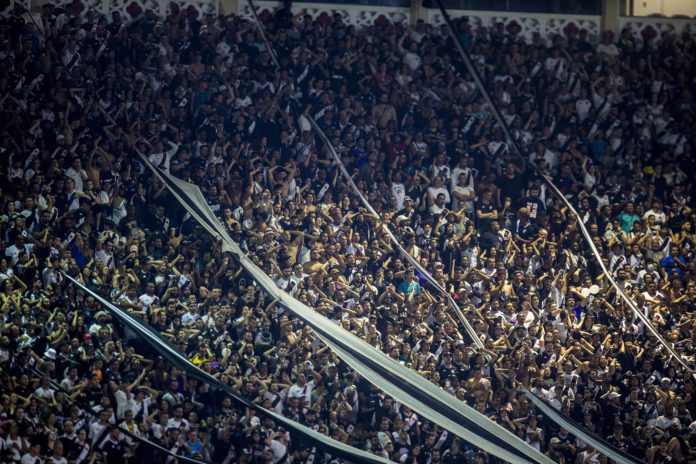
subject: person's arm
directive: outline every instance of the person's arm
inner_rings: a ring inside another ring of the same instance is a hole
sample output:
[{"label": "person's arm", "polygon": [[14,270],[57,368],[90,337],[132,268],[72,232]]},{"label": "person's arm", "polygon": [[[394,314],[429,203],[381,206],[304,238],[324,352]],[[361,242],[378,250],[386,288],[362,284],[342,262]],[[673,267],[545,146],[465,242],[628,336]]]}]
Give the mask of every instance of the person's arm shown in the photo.
[{"label": "person's arm", "polygon": [[134,381],[134,382],[127,386],[126,389],[128,393],[129,395],[135,387],[137,387],[145,376],[146,372],[148,372],[144,368],[139,375]]},{"label": "person's arm", "polygon": [[28,286],[15,274],[9,277],[16,282],[19,286],[19,290],[23,293],[24,292],[28,289]]},{"label": "person's arm", "polygon": [[403,46],[403,43],[407,35],[410,31],[410,26],[409,26],[405,29],[404,34],[402,34],[397,44],[397,47],[399,51],[402,55],[406,55],[407,51]]},{"label": "person's arm", "polygon": [[493,210],[489,213],[483,213],[479,210],[477,210],[477,216],[479,219],[482,218],[486,218],[496,220],[498,219],[498,212],[494,207]]},{"label": "person's arm", "polygon": [[48,338],[50,346],[55,347],[59,346],[60,342],[68,335],[67,327],[64,322],[57,333],[49,334]]}]

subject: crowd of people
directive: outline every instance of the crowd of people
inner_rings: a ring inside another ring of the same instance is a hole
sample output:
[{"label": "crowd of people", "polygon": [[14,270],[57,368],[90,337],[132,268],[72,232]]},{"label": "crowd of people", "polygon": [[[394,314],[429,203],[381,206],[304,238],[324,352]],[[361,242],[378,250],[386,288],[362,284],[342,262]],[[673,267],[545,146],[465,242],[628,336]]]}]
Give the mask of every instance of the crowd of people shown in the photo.
[{"label": "crowd of people", "polygon": [[[517,156],[461,62],[446,26],[393,24],[382,17],[369,27],[355,28],[338,15],[314,17],[287,7],[260,16],[279,67],[254,23],[239,16],[199,16],[196,9],[170,5],[166,17],[134,9],[128,22],[117,11],[107,17],[73,2],[60,9],[46,3],[38,16],[17,10],[0,21],[1,203],[0,208],[0,461],[11,463],[124,463],[144,459],[182,462],[183,457],[219,463],[284,464],[340,462],[170,365],[62,276],[67,273],[160,332],[192,363],[236,389],[243,396],[337,440],[404,464],[496,463],[495,459],[423,418],[365,381],[253,282],[144,167],[138,152],[172,175],[198,185],[212,209],[247,254],[285,291],[412,369],[560,463],[602,464],[607,458],[539,413],[516,388],[522,384],[582,427],[648,464],[696,461],[696,378],[665,350],[617,294],[578,228],[585,223],[608,271],[689,366],[694,366],[696,347],[696,213],[693,208],[696,42],[688,32],[589,37],[587,31],[566,27],[561,35],[524,37],[515,23],[474,28],[462,17],[455,26],[525,156]],[[384,232],[386,227],[456,300],[487,348],[477,349],[444,299],[397,251]],[[317,120],[378,216],[365,211],[306,117]],[[580,215],[576,217],[549,189],[537,172],[548,174]]]}]

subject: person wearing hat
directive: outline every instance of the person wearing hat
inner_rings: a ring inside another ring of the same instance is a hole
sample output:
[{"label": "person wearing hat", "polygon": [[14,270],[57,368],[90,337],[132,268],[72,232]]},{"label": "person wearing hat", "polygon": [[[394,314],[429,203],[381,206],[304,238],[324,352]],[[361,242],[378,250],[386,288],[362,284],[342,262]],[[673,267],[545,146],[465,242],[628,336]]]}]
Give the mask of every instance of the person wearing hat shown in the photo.
[{"label": "person wearing hat", "polygon": [[549,449],[561,455],[565,458],[565,462],[569,462],[570,458],[575,454],[576,450],[575,446],[571,444],[571,437],[569,433],[565,428],[561,427],[557,435],[551,438],[549,445]]},{"label": "person wearing hat", "polygon": [[93,336],[97,335],[102,328],[107,326],[108,321],[110,317],[106,311],[98,311],[94,317],[94,323],[88,328],[88,333]]},{"label": "person wearing hat", "polygon": [[[500,56],[502,62],[525,62],[537,51],[542,61],[518,87],[505,76],[491,83],[508,103],[500,108],[521,147],[580,214],[582,221],[540,177],[517,166],[484,98],[444,60],[444,73],[410,72],[409,63],[428,72],[428,53],[446,43],[447,28],[432,33],[424,21],[403,33],[404,63],[387,64],[400,45],[386,18],[377,18],[378,27],[354,26],[339,15],[297,15],[262,50],[260,36],[245,19],[231,23],[173,3],[164,18],[135,4],[128,6],[129,25],[116,12],[111,23],[86,11],[88,29],[69,34],[77,6],[70,4],[54,19],[47,5],[46,23],[70,37],[62,57],[43,55],[36,34],[17,17],[8,17],[11,32],[38,57],[39,79],[20,66],[10,73],[3,109],[14,117],[0,139],[0,150],[7,158],[0,218],[0,302],[5,319],[0,340],[0,359],[16,382],[0,392],[28,398],[44,380],[26,367],[26,349],[34,346],[36,366],[71,388],[75,404],[57,391],[53,396],[64,422],[18,404],[11,413],[12,441],[38,430],[72,434],[70,424],[90,415],[83,404],[109,409],[148,361],[111,346],[125,335],[108,325],[108,315],[73,290],[60,273],[76,276],[131,311],[149,308],[145,321],[206,370],[279,412],[353,445],[402,462],[423,460],[451,464],[469,460],[484,463],[490,456],[469,451],[455,439],[435,446],[437,430],[425,421],[416,435],[417,421],[376,388],[346,374],[350,370],[282,308],[264,303],[251,276],[222,256],[219,247],[131,155],[135,148],[165,171],[194,184],[249,258],[293,296],[452,394],[498,420],[514,399],[505,391],[519,380],[590,432],[612,437],[620,423],[642,433],[629,453],[655,461],[678,460],[677,440],[690,423],[689,370],[669,360],[669,352],[612,288],[611,276],[688,364],[692,357],[692,301],[696,300],[696,259],[689,254],[696,217],[689,195],[694,190],[690,176],[694,53],[683,53],[670,61],[669,37],[653,37],[652,63],[667,61],[682,74],[642,73],[638,61],[599,67],[592,77],[592,94],[601,104],[592,112],[584,68],[607,50],[627,56],[638,52],[628,30],[617,47],[610,37],[596,50],[583,32],[565,31],[580,53],[559,60],[559,49],[529,49],[497,40],[476,40],[477,57]],[[264,439],[286,431],[246,412],[158,360],[151,400],[141,402],[142,419],[128,416],[126,425],[172,449],[181,441],[201,442],[207,462],[258,460],[283,461]],[[523,427],[535,423],[523,397],[508,413],[518,435],[559,462],[604,461],[598,453],[565,449],[564,433],[541,438]],[[415,291],[425,277],[411,272],[384,226],[460,305],[484,344],[498,353],[492,365],[480,356],[437,289]],[[119,59],[119,47],[106,47],[91,61],[82,54],[107,29],[119,45],[133,43],[154,59]],[[318,143],[310,114],[325,131],[356,186],[380,217],[361,213],[359,200],[325,144]],[[533,80],[553,81],[555,72],[563,78],[544,120],[535,105],[547,88]],[[316,384],[312,395],[286,396],[301,374]],[[197,440],[167,425],[179,406]],[[48,90],[47,83],[65,81],[66,74],[85,76],[83,87]],[[365,40],[366,54],[341,60],[343,44]],[[315,401],[321,386],[346,398],[333,411],[327,401]],[[500,23],[479,31],[500,38],[516,27]],[[217,429],[222,446],[208,447],[201,428]],[[0,43],[0,59],[12,61],[16,51],[5,36]],[[240,448],[237,438],[256,427],[259,440]],[[602,259],[598,263],[581,233],[583,224]],[[303,443],[293,443],[292,454],[311,459]],[[440,98],[428,89],[445,89],[445,80],[454,98]],[[471,37],[471,26],[463,19],[457,26],[462,37]],[[474,192],[476,228],[466,222]],[[375,112],[392,106],[401,118],[386,117]],[[312,106],[297,108],[292,93],[300,94]],[[391,421],[386,430],[371,430],[384,416]],[[296,80],[288,66],[311,71]],[[281,70],[274,67],[270,49],[276,48]],[[109,431],[89,436],[99,446]],[[179,268],[152,262],[165,256]],[[650,432],[659,416],[665,432]],[[428,210],[441,193],[445,204]],[[63,312],[76,322],[64,329]],[[64,372],[70,357],[81,362]],[[335,38],[313,37],[331,29]],[[679,397],[670,415],[663,410]],[[177,51],[181,38],[194,38]],[[273,22],[270,9],[259,16]],[[693,50],[687,37],[678,43]]]}]

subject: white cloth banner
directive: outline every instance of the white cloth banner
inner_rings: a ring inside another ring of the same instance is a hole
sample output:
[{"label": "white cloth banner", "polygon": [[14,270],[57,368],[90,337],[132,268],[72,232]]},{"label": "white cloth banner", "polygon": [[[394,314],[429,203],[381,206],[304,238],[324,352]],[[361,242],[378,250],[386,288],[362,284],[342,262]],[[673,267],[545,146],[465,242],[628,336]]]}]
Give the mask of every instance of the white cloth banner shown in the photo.
[{"label": "white cloth banner", "polygon": [[114,305],[70,276],[65,275],[72,283],[88,294],[94,297],[110,314],[136,333],[162,355],[166,359],[179,369],[198,380],[209,384],[223,391],[239,403],[261,414],[269,417],[291,432],[303,437],[318,447],[335,456],[347,459],[355,463],[378,464],[389,464],[391,461],[345,444],[322,434],[270,410],[248,400],[237,393],[230,387],[194,365],[162,339],[155,331],[130,315],[122,309]]},{"label": "white cloth banner", "polygon": [[154,172],[188,212],[215,238],[221,241],[223,251],[231,253],[241,265],[263,289],[312,329],[318,337],[352,368],[367,380],[417,413],[459,436],[476,447],[510,463],[538,462],[552,464],[552,460],[523,441],[509,431],[433,384],[412,370],[402,365],[368,343],[315,311],[276,286],[274,281],[251,261],[233,240],[209,208],[205,199],[197,186],[176,178],[157,168],[141,156],[144,163]]}]

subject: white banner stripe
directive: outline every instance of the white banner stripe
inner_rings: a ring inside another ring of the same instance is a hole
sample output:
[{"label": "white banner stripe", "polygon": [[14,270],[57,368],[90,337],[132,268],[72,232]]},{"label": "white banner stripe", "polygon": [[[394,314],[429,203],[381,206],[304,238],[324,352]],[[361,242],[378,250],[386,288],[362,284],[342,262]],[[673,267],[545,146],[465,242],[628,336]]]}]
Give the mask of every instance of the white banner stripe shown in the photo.
[{"label": "white banner stripe", "polygon": [[[273,297],[279,299],[282,304],[311,327],[324,343],[346,356],[343,360],[369,381],[390,394],[404,404],[420,414],[468,441],[473,445],[497,457],[513,463],[535,462],[551,464],[550,459],[521,440],[510,432],[455,398],[416,373],[395,361],[360,338],[337,325],[277,287],[271,278],[255,265],[229,236],[212,212],[205,201],[196,202],[198,187],[176,178],[156,168],[143,157],[143,162],[155,173],[182,204],[203,226],[208,232],[222,241],[224,251],[231,252],[249,274]],[[361,352],[368,353],[370,357],[382,370],[391,372],[409,384],[418,386],[423,395],[439,407],[442,412],[433,409],[399,387],[384,379],[381,373],[359,361],[335,341],[325,335],[331,333],[339,333],[343,345],[359,348]],[[470,426],[478,426],[494,437],[498,437],[506,447],[500,446],[489,440],[473,434],[465,427],[451,420],[444,411],[455,412],[470,422]],[[184,197],[172,187],[182,190]],[[519,455],[511,453],[511,449],[515,450]],[[519,456],[528,456],[524,460]]]}]

